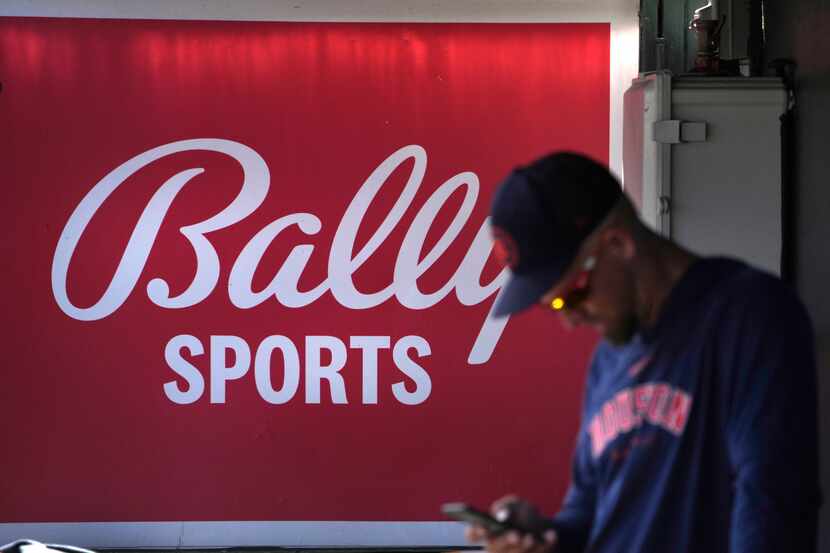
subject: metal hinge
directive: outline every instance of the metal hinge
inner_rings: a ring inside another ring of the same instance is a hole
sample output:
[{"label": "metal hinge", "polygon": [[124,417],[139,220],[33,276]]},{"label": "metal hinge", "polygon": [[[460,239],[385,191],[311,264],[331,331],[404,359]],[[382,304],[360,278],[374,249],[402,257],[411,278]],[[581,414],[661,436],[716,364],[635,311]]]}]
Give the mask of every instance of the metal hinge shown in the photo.
[{"label": "metal hinge", "polygon": [[660,208],[659,211],[660,215],[665,215],[671,213],[671,198],[664,195],[659,197]]},{"label": "metal hinge", "polygon": [[655,121],[653,128],[654,141],[661,143],[675,144],[683,142],[706,142],[707,126],[706,122],[694,122],[675,120]]}]

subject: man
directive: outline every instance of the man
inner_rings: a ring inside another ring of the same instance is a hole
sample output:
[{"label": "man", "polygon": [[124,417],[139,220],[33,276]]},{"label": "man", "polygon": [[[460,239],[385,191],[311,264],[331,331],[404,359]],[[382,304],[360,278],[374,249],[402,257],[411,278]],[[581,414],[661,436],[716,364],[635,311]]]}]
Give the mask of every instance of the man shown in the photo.
[{"label": "man", "polygon": [[537,533],[547,528],[544,541],[515,531],[493,536],[477,526],[468,530],[468,538],[496,552],[719,552],[814,551],[819,498],[817,466],[816,377],[811,323],[795,293],[778,279],[730,258],[701,258],[652,232],[639,221],[635,210],[607,169],[577,154],[558,153],[514,171],[496,192],[491,217],[497,248],[511,269],[511,277],[494,306],[496,315],[512,314],[536,304],[560,316],[566,326],[592,325],[602,336],[589,367],[581,424],[573,458],[572,481],[558,515],[544,519],[531,505],[512,497],[495,503],[494,512],[508,506],[514,523]]}]

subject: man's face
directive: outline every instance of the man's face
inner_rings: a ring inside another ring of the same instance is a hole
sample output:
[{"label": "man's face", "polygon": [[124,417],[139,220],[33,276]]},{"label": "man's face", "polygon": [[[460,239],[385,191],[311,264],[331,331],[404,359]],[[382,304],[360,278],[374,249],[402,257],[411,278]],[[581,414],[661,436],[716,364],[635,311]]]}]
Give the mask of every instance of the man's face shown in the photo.
[{"label": "man's face", "polygon": [[[629,342],[640,326],[636,310],[636,291],[630,264],[630,256],[625,255],[624,248],[619,247],[619,235],[612,237],[608,234],[601,233],[582,248],[561,280],[542,297],[540,302],[546,310],[559,313],[565,326],[570,328],[586,324],[594,328],[612,344],[621,345]],[[551,306],[555,298],[565,298],[565,306],[557,311]]]}]

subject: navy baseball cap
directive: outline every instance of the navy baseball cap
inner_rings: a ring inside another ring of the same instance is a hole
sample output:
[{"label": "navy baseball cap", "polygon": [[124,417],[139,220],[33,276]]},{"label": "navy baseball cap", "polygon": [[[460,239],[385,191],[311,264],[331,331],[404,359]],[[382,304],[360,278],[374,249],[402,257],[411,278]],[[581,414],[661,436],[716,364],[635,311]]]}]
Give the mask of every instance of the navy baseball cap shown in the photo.
[{"label": "navy baseball cap", "polygon": [[561,151],[544,157],[527,166],[515,169],[500,186],[495,195],[491,209],[491,221],[496,254],[510,270],[509,280],[496,301],[492,314],[499,317],[518,312],[536,303],[562,276],[575,257],[583,240],[601,223],[623,194],[620,185],[604,166],[582,155]]}]

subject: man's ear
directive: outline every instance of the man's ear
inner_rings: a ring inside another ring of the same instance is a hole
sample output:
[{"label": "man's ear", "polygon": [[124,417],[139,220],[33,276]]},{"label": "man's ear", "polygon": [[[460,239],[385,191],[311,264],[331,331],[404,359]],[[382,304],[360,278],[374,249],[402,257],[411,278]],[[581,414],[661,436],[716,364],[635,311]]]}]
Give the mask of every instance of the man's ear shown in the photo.
[{"label": "man's ear", "polygon": [[603,230],[602,237],[603,244],[609,253],[623,260],[628,261],[634,258],[637,248],[633,237],[630,231],[622,227],[610,227]]}]

